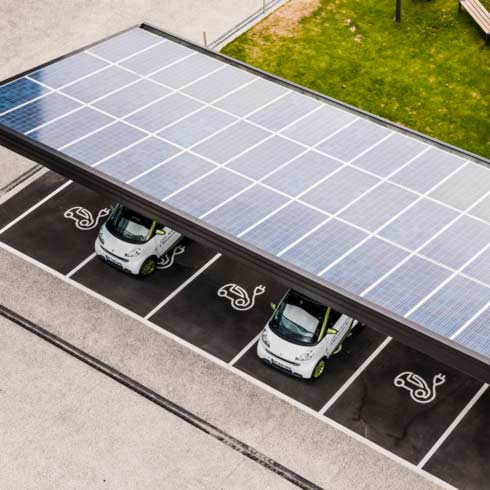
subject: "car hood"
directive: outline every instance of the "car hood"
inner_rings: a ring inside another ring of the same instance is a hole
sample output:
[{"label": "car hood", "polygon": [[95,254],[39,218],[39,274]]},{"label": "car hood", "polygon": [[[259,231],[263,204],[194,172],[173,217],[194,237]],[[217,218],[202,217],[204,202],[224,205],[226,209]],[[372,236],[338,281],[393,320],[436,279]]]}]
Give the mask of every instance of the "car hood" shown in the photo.
[{"label": "car hood", "polygon": [[129,243],[116,237],[109,232],[104,224],[101,230],[104,241],[103,248],[114,255],[124,259],[128,259],[124,254],[128,253],[137,248],[142,248],[143,244],[139,244]]},{"label": "car hood", "polygon": [[312,350],[316,346],[310,346],[300,345],[287,341],[280,337],[271,330],[269,326],[267,326],[267,332],[270,345],[269,351],[281,358],[295,362],[297,357],[303,354],[308,351]]}]

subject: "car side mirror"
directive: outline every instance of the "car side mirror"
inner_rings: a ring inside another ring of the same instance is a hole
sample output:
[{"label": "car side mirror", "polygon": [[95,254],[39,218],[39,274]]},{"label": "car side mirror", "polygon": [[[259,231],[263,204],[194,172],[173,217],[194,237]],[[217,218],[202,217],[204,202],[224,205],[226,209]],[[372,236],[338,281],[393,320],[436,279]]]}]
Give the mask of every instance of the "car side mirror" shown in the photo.
[{"label": "car side mirror", "polygon": [[165,231],[162,229],[157,229],[155,232],[156,235],[165,235]]},{"label": "car side mirror", "polygon": [[271,302],[270,305],[271,308],[274,312],[277,307],[277,306],[276,304]]},{"label": "car side mirror", "polygon": [[338,332],[338,330],[334,328],[329,328],[328,327],[327,334],[336,335]]}]

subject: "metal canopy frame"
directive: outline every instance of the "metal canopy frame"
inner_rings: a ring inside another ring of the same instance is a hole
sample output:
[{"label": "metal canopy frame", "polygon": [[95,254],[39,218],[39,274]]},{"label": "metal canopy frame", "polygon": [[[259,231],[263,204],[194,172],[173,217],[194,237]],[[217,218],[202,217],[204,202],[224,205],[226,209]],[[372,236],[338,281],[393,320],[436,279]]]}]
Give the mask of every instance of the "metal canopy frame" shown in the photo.
[{"label": "metal canopy frame", "polygon": [[[120,202],[143,214],[161,221],[192,239],[209,245],[221,253],[231,256],[279,279],[289,286],[318,301],[327,303],[379,331],[411,347],[484,382],[490,382],[490,359],[461,345],[332,284],[320,282],[319,278],[253,246],[245,244],[238,239],[207,224],[163,202],[153,198],[103,173],[4,126],[0,126],[0,144],[80,184]],[[382,125],[411,135],[477,163],[490,166],[489,160],[434,139],[381,118],[248,65],[159,29],[146,22],[115,34],[3,81],[5,83],[91,47],[135,27],[139,27],[155,34],[173,41],[269,80],[364,116]]]}]

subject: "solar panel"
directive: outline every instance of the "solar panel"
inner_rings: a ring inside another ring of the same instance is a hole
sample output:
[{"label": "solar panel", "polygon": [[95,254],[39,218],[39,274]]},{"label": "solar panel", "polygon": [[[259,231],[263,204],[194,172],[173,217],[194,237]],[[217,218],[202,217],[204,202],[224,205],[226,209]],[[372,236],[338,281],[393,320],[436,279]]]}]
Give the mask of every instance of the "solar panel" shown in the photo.
[{"label": "solar panel", "polygon": [[316,183],[326,178],[341,167],[341,163],[312,150],[307,151],[278,168],[268,177],[263,178],[263,182],[273,188],[290,196],[295,197],[311,188]]},{"label": "solar panel", "polygon": [[404,315],[423,300],[426,296],[450,276],[451,272],[433,263],[419,257],[415,256],[410,258],[366,293],[365,297],[370,300],[375,302],[386,308],[399,314]]},{"label": "solar panel", "polygon": [[144,139],[140,142],[98,164],[97,168],[103,172],[109,174],[123,182],[128,182],[136,178],[145,172],[149,166],[155,168],[160,164],[180,152],[180,149],[171,144],[154,137],[150,137]]},{"label": "solar panel", "polygon": [[413,159],[409,164],[398,171],[390,180],[403,186],[411,189],[417,192],[424,193],[428,191],[441,182],[441,180],[449,176],[463,165],[464,161],[459,157],[436,148],[430,148],[428,151]]},{"label": "solar panel", "polygon": [[339,261],[328,264],[324,270],[320,272],[321,277],[354,293],[360,295],[375,283],[387,274],[408,256],[408,252],[375,237],[374,236],[357,248],[354,249]]},{"label": "solar panel", "polygon": [[22,133],[27,133],[38,127],[81,107],[81,104],[58,93],[54,92],[28,103],[8,112],[0,117],[0,123]]},{"label": "solar panel", "polygon": [[102,172],[108,182],[115,178],[133,190],[172,206],[175,213],[186,213],[203,226],[210,225],[217,235],[235,238],[244,247],[260,251],[328,287],[334,286],[355,297],[364,296],[374,308],[382,308],[448,338],[465,326],[457,341],[489,356],[488,343],[481,343],[483,328],[475,319],[490,299],[490,170],[462,154],[346,107],[235,64],[168,35],[158,35],[143,28],[135,28],[0,85],[0,125]]},{"label": "solar panel", "polygon": [[239,194],[228,202],[219,207],[204,214],[202,218],[208,223],[234,235],[238,235],[288,202],[288,198],[261,185],[257,184],[245,189],[243,193]]},{"label": "solar panel", "polygon": [[475,319],[463,330],[455,338],[456,341],[466,347],[476,351],[486,357],[490,357],[490,336],[488,333],[488,326],[490,323],[490,308],[488,308]]},{"label": "solar panel", "polygon": [[463,273],[486,284],[490,284],[490,248],[486,248],[477,256],[463,268]]},{"label": "solar panel", "polygon": [[438,290],[408,316],[421,325],[446,337],[451,337],[461,327],[484,307],[490,299],[488,292],[488,287],[482,285],[474,282],[464,277],[458,276],[452,279],[440,289]]}]

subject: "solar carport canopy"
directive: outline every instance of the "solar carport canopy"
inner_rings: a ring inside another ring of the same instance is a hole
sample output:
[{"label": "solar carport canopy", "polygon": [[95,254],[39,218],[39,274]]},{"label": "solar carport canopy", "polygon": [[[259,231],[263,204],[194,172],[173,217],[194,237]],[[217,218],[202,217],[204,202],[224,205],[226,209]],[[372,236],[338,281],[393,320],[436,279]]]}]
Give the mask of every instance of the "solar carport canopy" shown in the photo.
[{"label": "solar carport canopy", "polygon": [[3,144],[75,180],[103,192],[192,236],[275,274],[314,298],[325,301],[417,348],[485,380],[490,380],[490,170],[481,159],[401,128],[145,25],[129,30],[3,83],[0,87],[0,137]]}]

